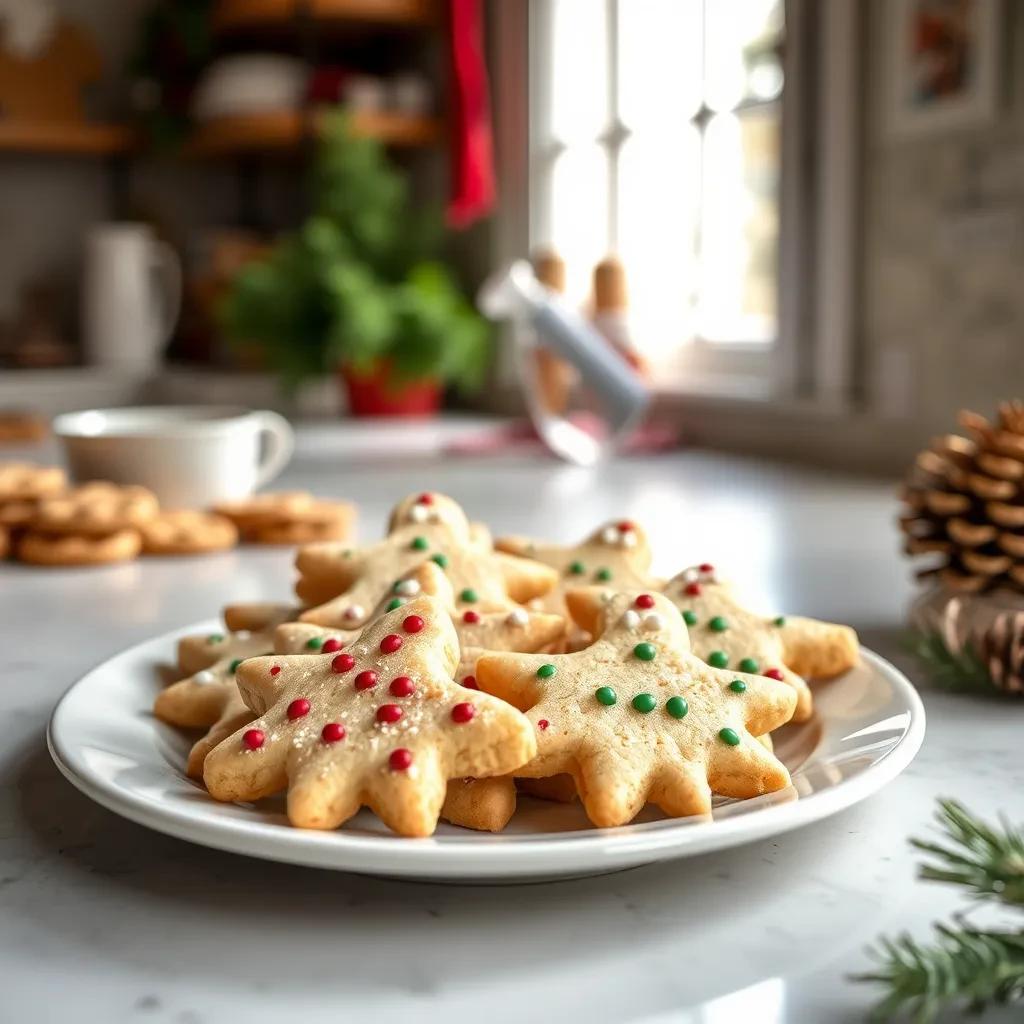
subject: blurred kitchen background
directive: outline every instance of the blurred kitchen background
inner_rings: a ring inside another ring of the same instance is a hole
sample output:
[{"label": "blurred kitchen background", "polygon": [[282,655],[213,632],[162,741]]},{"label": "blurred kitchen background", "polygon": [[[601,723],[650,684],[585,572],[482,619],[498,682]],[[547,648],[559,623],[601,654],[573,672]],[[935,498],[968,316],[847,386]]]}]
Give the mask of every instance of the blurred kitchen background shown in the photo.
[{"label": "blurred kitchen background", "polygon": [[[517,416],[524,409],[507,329],[486,323],[475,311],[474,294],[488,274],[516,257],[532,257],[539,277],[591,320],[654,393],[652,444],[701,445],[883,471],[901,469],[931,433],[945,431],[962,405],[985,410],[1024,391],[1024,4],[1003,0],[0,0],[0,407],[50,415],[67,409],[145,402],[240,403],[312,418],[451,411]],[[539,380],[558,393],[561,368],[552,361]]]}]

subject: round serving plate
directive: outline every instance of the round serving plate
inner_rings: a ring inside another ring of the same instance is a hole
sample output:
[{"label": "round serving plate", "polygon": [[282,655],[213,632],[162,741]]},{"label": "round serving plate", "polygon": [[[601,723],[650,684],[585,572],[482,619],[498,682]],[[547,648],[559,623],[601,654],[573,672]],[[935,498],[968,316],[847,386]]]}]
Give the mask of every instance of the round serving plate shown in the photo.
[{"label": "round serving plate", "polygon": [[651,808],[628,826],[610,829],[591,828],[578,804],[558,804],[521,796],[516,814],[504,832],[492,835],[441,824],[431,839],[396,837],[366,809],[332,833],[291,828],[280,799],[239,806],[215,802],[183,772],[191,738],[155,719],[150,711],[166,665],[180,636],[221,629],[214,619],[149,640],[109,659],[74,684],[58,703],[48,728],[48,747],[60,771],[86,795],[114,812],[156,830],[203,845],[271,860],[367,874],[454,883],[511,883],[605,873],[667,859],[692,856],[756,841],[824,818],[855,804],[892,781],[912,760],[924,739],[925,715],[918,694],[903,674],[875,653],[862,648],[860,664],[840,678],[815,686],[815,715],[809,722],[785,727],[773,734],[777,753],[791,771],[793,784],[784,791],[748,800],[716,800],[712,815],[668,820]]}]

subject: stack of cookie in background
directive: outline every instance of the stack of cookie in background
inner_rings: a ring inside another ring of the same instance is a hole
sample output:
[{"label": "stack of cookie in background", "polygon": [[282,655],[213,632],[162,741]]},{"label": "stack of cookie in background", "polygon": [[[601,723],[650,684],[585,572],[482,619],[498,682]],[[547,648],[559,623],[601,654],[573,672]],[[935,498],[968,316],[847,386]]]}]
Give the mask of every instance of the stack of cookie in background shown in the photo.
[{"label": "stack of cookie in background", "polygon": [[266,494],[240,502],[226,503],[209,511],[188,509],[162,510],[155,496],[143,487],[96,481],[70,487],[63,469],[17,462],[0,463],[0,557],[9,554],[23,562],[43,566],[81,566],[109,564],[131,560],[140,555],[192,555],[228,550],[238,543],[291,544],[325,539],[344,540],[351,534],[355,509],[347,503],[322,501],[305,492]]},{"label": "stack of cookie in background", "polygon": [[495,540],[450,498],[426,492],[398,502],[382,540],[361,549],[334,542],[308,543],[297,552],[299,608],[290,601],[227,607],[222,630],[180,641],[177,664],[184,677],[158,694],[153,713],[164,723],[200,731],[185,767],[218,800],[249,802],[287,790],[288,820],[298,827],[335,829],[366,805],[399,835],[429,836],[440,818],[464,827],[498,832],[515,813],[518,793],[563,801],[579,799],[591,823],[602,828],[626,824],[650,803],[671,817],[708,813],[713,795],[746,798],[785,789],[791,777],[773,751],[772,730],[813,717],[814,697],[806,679],[838,676],[858,661],[858,639],[851,628],[799,617],[757,615],[708,563],[687,568],[667,581],[650,573],[652,554],[642,527],[626,519],[603,525],[578,544],[558,545],[512,537]]}]

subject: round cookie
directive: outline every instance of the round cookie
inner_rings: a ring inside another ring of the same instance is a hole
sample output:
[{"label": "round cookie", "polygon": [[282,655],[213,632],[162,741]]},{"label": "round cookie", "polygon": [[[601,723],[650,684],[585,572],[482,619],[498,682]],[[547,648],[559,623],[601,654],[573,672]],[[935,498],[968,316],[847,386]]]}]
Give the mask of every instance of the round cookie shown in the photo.
[{"label": "round cookie", "polygon": [[40,501],[32,523],[33,530],[46,533],[65,533],[81,535],[107,535],[140,525],[154,518],[160,512],[156,497],[145,488],[133,485],[122,486],[102,481],[86,483],[61,496],[44,499]]},{"label": "round cookie", "polygon": [[237,528],[225,517],[195,510],[184,509],[161,512],[154,518],[140,525],[139,530],[142,540],[143,553],[157,555],[184,555],[224,550],[234,547],[238,538]]},{"label": "round cookie", "polygon": [[354,517],[354,507],[345,502],[318,501],[295,519],[273,522],[267,522],[259,526],[247,528],[244,532],[244,539],[249,543],[273,545],[296,545],[320,542],[346,541],[351,535]]},{"label": "round cookie", "polygon": [[40,566],[83,566],[107,564],[128,561],[136,557],[141,549],[141,540],[137,531],[130,529],[126,529],[99,536],[89,536],[30,532],[21,537],[16,546],[16,556],[20,561]]},{"label": "round cookie", "polygon": [[65,489],[67,484],[65,472],[58,467],[47,467],[17,462],[0,462],[0,502],[15,500],[34,499],[58,494]]},{"label": "round cookie", "polygon": [[317,501],[311,493],[304,491],[282,491],[258,494],[244,499],[220,502],[213,505],[212,511],[231,520],[240,530],[244,531],[273,523],[290,520],[301,515]]}]

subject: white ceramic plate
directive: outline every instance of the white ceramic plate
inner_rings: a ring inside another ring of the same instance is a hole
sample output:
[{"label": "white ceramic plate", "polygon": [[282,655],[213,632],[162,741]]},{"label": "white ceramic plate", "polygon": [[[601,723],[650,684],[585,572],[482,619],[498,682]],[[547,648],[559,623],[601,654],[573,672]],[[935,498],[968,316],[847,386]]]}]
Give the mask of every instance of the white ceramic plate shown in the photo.
[{"label": "white ceramic plate", "polygon": [[816,714],[809,723],[787,726],[775,734],[777,752],[793,773],[793,785],[785,791],[745,801],[718,800],[711,818],[665,819],[652,809],[628,826],[600,830],[589,827],[580,807],[524,798],[507,830],[494,836],[442,824],[431,839],[395,837],[367,810],[333,833],[301,830],[288,826],[280,799],[247,806],[216,803],[182,771],[191,739],[154,719],[150,711],[159,683],[159,666],[170,658],[179,636],[221,629],[213,620],[142,643],[103,663],[71,687],[55,709],[48,730],[49,749],[60,770],[80,790],[110,810],[149,827],[200,844],[267,859],[369,874],[465,883],[513,882],[603,873],[670,858],[690,856],[755,841],[827,817],[867,797],[895,778],[910,762],[921,745],[925,727],[924,711],[915,689],[901,673],[876,654],[862,649],[862,663],[843,677],[815,688]]}]

